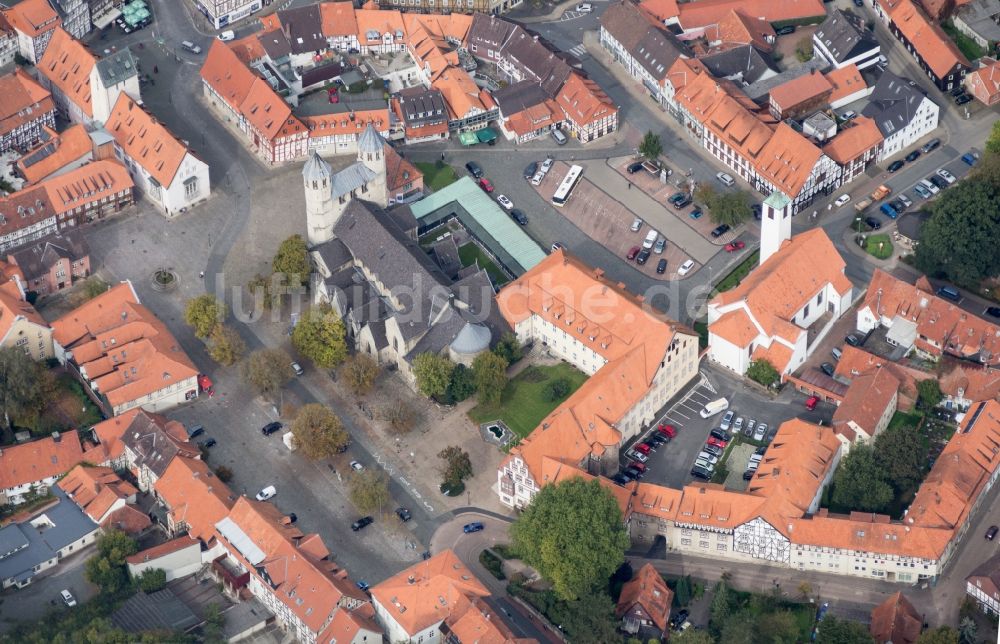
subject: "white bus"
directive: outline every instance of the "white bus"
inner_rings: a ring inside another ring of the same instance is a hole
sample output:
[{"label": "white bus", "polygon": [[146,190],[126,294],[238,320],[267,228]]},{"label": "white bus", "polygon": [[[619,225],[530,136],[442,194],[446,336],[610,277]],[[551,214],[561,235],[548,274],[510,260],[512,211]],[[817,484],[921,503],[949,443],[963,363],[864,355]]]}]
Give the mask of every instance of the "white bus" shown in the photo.
[{"label": "white bus", "polygon": [[581,177],[583,170],[582,166],[572,165],[554,194],[552,199],[552,203],[557,206],[563,206],[569,198],[573,190]]}]

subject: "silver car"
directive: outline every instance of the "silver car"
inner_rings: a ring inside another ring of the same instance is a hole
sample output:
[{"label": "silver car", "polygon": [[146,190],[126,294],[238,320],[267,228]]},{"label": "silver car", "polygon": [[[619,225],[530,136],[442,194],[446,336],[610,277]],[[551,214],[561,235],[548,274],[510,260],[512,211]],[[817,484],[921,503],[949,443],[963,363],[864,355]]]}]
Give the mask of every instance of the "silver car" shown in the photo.
[{"label": "silver car", "polygon": [[656,242],[652,251],[657,254],[662,254],[664,251],[667,243],[666,239],[661,237]]},{"label": "silver car", "polygon": [[732,410],[727,411],[722,420],[720,426],[722,430],[729,430],[732,424],[735,414],[736,413]]},{"label": "silver car", "polygon": [[757,441],[761,441],[765,438],[768,427],[767,423],[762,423],[757,426],[755,433],[754,431],[753,439]]},{"label": "silver car", "polygon": [[737,434],[741,432],[745,422],[743,417],[738,417],[735,422],[733,426],[733,431]]}]

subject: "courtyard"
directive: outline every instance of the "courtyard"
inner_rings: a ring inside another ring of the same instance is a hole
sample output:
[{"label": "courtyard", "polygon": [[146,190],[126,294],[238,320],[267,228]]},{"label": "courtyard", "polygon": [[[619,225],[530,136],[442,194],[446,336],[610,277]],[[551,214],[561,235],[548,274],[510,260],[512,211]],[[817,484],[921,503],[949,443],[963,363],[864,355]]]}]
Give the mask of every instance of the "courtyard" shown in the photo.
[{"label": "courtyard", "polygon": [[479,424],[497,420],[501,420],[520,439],[527,437],[541,422],[548,414],[580,387],[587,378],[586,374],[579,371],[567,363],[559,363],[552,365],[530,365],[509,381],[502,394],[499,405],[478,405],[469,411],[469,418]]}]

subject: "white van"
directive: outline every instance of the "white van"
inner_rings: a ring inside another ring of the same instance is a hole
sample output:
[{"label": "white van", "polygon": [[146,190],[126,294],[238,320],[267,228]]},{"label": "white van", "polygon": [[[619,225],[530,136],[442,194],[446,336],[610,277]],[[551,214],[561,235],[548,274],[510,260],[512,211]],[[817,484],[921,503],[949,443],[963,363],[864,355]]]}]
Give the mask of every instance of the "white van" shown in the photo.
[{"label": "white van", "polygon": [[699,414],[703,418],[708,418],[724,411],[729,407],[728,399],[720,398],[706,404]]},{"label": "white van", "polygon": [[181,46],[186,50],[194,54],[200,54],[202,50],[201,50],[200,46],[196,45],[190,41],[182,41]]},{"label": "white van", "polygon": [[557,144],[561,146],[566,144],[568,140],[565,134],[564,134],[558,129],[552,129],[551,132],[551,137],[555,140]]},{"label": "white van", "polygon": [[587,2],[583,2],[585,3],[580,3],[576,5],[575,11],[582,13],[591,13],[593,10],[593,4]]},{"label": "white van", "polygon": [[716,176],[718,180],[722,183],[727,186],[733,186],[735,182],[734,178],[728,174],[723,172],[719,172]]},{"label": "white van", "polygon": [[648,232],[643,242],[643,248],[648,249],[652,248],[659,236],[658,232],[652,228]]},{"label": "white van", "polygon": [[232,30],[227,30],[219,33],[218,39],[222,41],[231,41],[235,39],[235,32]]}]

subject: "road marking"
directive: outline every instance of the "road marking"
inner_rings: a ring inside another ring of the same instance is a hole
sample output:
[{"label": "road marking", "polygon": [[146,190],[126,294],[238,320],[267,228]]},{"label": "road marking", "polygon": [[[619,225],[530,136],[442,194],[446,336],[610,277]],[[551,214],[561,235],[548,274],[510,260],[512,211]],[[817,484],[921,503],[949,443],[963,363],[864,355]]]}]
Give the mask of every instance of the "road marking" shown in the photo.
[{"label": "road marking", "polygon": [[587,54],[587,50],[584,44],[580,44],[568,50],[570,53],[579,58]]},{"label": "road marking", "polygon": [[686,420],[690,420],[691,418],[692,417],[682,413],[675,409],[670,412],[674,415],[680,416]]}]

